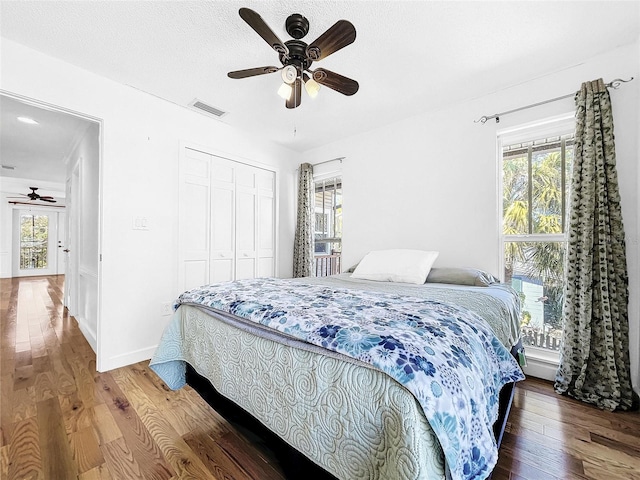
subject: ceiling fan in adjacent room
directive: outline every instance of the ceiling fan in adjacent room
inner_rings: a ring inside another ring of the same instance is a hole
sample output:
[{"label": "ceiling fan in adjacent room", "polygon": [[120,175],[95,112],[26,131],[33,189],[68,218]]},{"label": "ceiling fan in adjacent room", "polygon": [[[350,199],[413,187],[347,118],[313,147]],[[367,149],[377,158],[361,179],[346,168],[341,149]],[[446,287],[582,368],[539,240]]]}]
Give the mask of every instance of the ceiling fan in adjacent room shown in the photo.
[{"label": "ceiling fan in adjacent room", "polygon": [[42,196],[37,193],[38,187],[28,187],[33,191],[27,194],[21,194],[20,193],[21,197],[6,197],[9,198],[15,198],[25,200],[24,196],[25,197],[29,198],[29,201],[36,201],[40,200],[45,202],[56,203],[56,199],[55,201],[53,196]]},{"label": "ceiling fan in adjacent room", "polygon": [[238,79],[273,73],[280,71],[284,83],[277,92],[286,100],[286,108],[297,108],[301,103],[302,85],[312,98],[316,96],[321,84],[347,96],[353,95],[358,91],[359,85],[356,81],[322,68],[310,69],[312,63],[323,59],[355,41],[356,33],[354,26],[348,20],[340,20],[309,45],[301,40],[309,31],[309,21],[300,14],[292,14],[285,21],[286,32],[294,39],[283,43],[256,12],[247,8],[242,8],[238,11],[242,19],[266,41],[278,54],[282,67],[267,66],[229,72],[228,77]]}]

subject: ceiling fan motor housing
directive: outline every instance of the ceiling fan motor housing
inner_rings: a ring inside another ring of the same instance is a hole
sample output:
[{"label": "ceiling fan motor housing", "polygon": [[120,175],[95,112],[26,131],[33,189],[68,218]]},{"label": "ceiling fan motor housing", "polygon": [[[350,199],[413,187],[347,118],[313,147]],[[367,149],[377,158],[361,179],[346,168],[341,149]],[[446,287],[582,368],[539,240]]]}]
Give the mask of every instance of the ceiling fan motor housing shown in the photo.
[{"label": "ceiling fan motor housing", "polygon": [[289,51],[288,56],[280,55],[280,60],[283,65],[293,65],[297,67],[300,72],[308,69],[312,63],[312,60],[306,55],[307,45],[305,42],[298,40],[290,40],[285,43]]}]

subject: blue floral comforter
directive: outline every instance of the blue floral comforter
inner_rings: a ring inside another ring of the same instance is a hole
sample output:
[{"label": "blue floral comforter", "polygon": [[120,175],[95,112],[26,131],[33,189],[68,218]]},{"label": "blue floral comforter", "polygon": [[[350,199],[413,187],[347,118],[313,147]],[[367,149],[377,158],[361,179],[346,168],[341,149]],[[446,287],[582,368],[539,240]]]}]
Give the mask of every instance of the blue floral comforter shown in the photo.
[{"label": "blue floral comforter", "polygon": [[441,444],[453,479],[485,479],[497,462],[497,449],[492,429],[497,416],[500,389],[507,383],[525,379],[520,368],[509,352],[494,335],[487,323],[473,312],[448,304],[400,295],[306,284],[290,280],[269,278],[242,280],[197,288],[186,292],[179,297],[176,307],[183,303],[200,304],[256,322],[307,342],[341,353],[370,364],[391,376],[416,397]]}]

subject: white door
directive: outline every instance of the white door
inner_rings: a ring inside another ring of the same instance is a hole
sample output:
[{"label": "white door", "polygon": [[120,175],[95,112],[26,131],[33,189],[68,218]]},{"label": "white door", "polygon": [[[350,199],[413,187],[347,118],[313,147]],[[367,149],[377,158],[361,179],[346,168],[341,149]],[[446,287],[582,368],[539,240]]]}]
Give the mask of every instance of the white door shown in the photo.
[{"label": "white door", "polygon": [[[69,251],[69,262],[65,280],[69,282],[68,299],[67,307],[76,320],[79,328],[95,352],[98,350],[99,296],[100,257],[99,252],[99,162],[91,157],[79,156],[74,163],[69,177],[67,206],[68,224],[68,242],[65,249]],[[89,133],[91,139],[97,141],[98,125]]]},{"label": "white door", "polygon": [[13,276],[17,277],[45,275],[55,275],[57,271],[57,256],[58,222],[57,212],[51,210],[32,208],[26,209],[14,209],[13,226],[14,237],[13,242],[14,247]]},{"label": "white door", "polygon": [[236,206],[236,188],[235,181],[236,173],[233,162],[215,157],[212,168],[211,222],[210,282],[215,283],[233,280],[235,276],[236,261],[235,254],[236,230],[235,232],[236,218],[235,214]]},{"label": "white door", "polygon": [[66,213],[63,211],[57,213],[58,222],[57,248],[56,246],[57,254],[57,274],[61,275],[65,274],[68,268],[67,264],[68,262],[68,257],[66,245]]},{"label": "white door", "polygon": [[210,222],[210,180],[211,160],[209,155],[186,148],[180,171],[179,229],[180,233],[180,250],[179,285],[180,289],[185,290],[206,284],[209,278],[209,266],[210,244],[209,238]]},{"label": "white door", "polygon": [[274,172],[266,171],[260,171],[256,173],[257,199],[257,248],[256,277],[275,277],[275,176]]},{"label": "white door", "polygon": [[82,322],[78,307],[81,303],[78,297],[79,273],[79,266],[78,249],[80,233],[80,208],[82,199],[80,197],[80,161],[74,167],[67,182],[66,202],[68,215],[66,229],[66,242],[65,253],[67,256],[67,269],[65,273],[65,282],[66,300],[65,305],[68,309],[70,314],[76,317],[79,322]]},{"label": "white door", "polygon": [[[255,172],[257,169],[239,164],[236,168],[236,200],[237,204],[236,211],[236,279],[255,278],[256,274],[256,260],[257,208],[255,178]],[[217,218],[214,222],[218,223]]]}]

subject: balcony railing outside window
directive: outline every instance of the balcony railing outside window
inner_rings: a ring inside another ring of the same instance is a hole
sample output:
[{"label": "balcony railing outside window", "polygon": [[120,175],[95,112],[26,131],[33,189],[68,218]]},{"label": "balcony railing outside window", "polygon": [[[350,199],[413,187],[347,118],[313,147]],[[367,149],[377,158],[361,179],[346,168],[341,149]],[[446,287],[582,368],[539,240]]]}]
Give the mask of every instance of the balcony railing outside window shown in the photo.
[{"label": "balcony railing outside window", "polygon": [[314,271],[316,277],[322,277],[341,273],[341,256],[339,252],[335,254],[323,255],[315,255],[315,267]]},{"label": "balcony railing outside window", "polygon": [[20,269],[24,270],[29,269],[46,269],[48,266],[48,215],[21,215],[20,222]]},{"label": "balcony railing outside window", "polygon": [[341,272],[341,262],[342,208],[342,186],[341,179],[337,177],[315,183],[315,233],[314,237],[315,245],[315,266],[314,273],[317,277],[337,274]]},{"label": "balcony railing outside window", "polygon": [[46,243],[35,243],[34,245],[28,246],[23,243],[20,250],[20,269],[43,269],[47,268],[48,249]]}]

